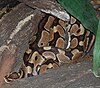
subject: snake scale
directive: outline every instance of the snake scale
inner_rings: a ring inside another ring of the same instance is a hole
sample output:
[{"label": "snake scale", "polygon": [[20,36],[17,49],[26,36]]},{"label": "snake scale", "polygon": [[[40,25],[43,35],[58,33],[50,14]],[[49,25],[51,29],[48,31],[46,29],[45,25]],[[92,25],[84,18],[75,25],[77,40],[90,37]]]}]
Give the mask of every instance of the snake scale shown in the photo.
[{"label": "snake scale", "polygon": [[29,42],[29,47],[25,52],[23,58],[23,63],[20,69],[19,68],[19,72],[11,72],[10,74],[6,75],[4,79],[8,83],[14,80],[26,77],[28,77],[45,73],[47,70],[47,69],[59,67],[61,63],[71,63],[86,54],[90,51],[94,43],[95,39],[95,38],[94,34],[84,27],[81,23],[81,22],[71,15],[69,13],[70,20],[68,21],[64,21],[52,15],[48,14],[46,14],[41,20],[38,25],[38,29],[35,33],[33,37],[34,41],[33,39],[32,42]]}]

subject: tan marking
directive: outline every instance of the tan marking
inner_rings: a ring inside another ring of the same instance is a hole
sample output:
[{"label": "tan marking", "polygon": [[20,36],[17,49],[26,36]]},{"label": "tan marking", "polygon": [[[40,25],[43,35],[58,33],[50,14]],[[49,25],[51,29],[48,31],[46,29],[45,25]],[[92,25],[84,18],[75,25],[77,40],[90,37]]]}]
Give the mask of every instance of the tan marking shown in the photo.
[{"label": "tan marking", "polygon": [[73,24],[77,21],[76,20],[75,18],[71,16],[71,24]]},{"label": "tan marking", "polygon": [[65,33],[63,28],[59,25],[57,25],[57,31],[58,31],[60,36],[64,38],[65,37]]},{"label": "tan marking", "polygon": [[49,16],[48,20],[44,26],[44,27],[48,32],[50,29],[51,25],[52,25],[55,18],[53,16]]},{"label": "tan marking", "polygon": [[42,35],[40,41],[39,39],[38,45],[39,47],[48,46],[49,38],[49,33],[46,31],[42,31]]},{"label": "tan marking", "polygon": [[51,59],[56,60],[56,57],[54,53],[49,51],[45,51],[45,52],[41,54],[47,59]]},{"label": "tan marking", "polygon": [[18,79],[19,78],[19,74],[17,72],[14,72],[10,73],[10,74],[6,76],[7,80],[11,80]]},{"label": "tan marking", "polygon": [[47,68],[50,68],[48,69],[53,68],[53,64],[49,63],[47,66]]},{"label": "tan marking", "polygon": [[26,49],[25,53],[26,52],[28,54],[29,54],[33,51],[30,49]]},{"label": "tan marking", "polygon": [[86,47],[84,48],[85,52],[88,47],[87,46],[89,41],[89,37],[87,37],[86,40]]},{"label": "tan marking", "polygon": [[48,47],[43,47],[44,50],[50,50],[51,48],[51,46],[46,46]]},{"label": "tan marking", "polygon": [[70,30],[70,33],[75,35],[76,32],[79,28],[77,24],[76,24],[72,25],[72,26]]},{"label": "tan marking", "polygon": [[[49,59],[46,60],[42,63],[45,63],[45,64],[42,64],[40,70],[39,74],[41,74],[46,73],[47,69],[51,69],[52,68],[53,69],[58,67],[60,66],[56,63],[51,64],[53,63],[51,61],[49,64],[46,64],[46,62],[48,63],[48,61]],[[52,58],[52,60],[53,60],[53,59]]]},{"label": "tan marking", "polygon": [[53,63],[53,67],[54,69],[59,67],[60,66],[56,63]]},{"label": "tan marking", "polygon": [[[27,66],[27,67],[23,64],[20,69],[21,72],[19,73],[21,73],[19,77],[21,78],[24,74],[24,77],[28,77],[27,76],[28,73],[32,73],[32,68],[29,66]],[[23,72],[24,70],[24,73]]]},{"label": "tan marking", "polygon": [[71,59],[67,56],[63,54],[57,54],[57,58],[59,59],[59,62],[66,63],[71,63],[71,60],[68,59]]},{"label": "tan marking", "polygon": [[63,20],[59,20],[59,24],[63,27],[65,27],[66,26],[64,21]]},{"label": "tan marking", "polygon": [[[87,36],[85,39],[84,37],[83,46],[84,52],[87,46],[87,41],[88,43]],[[83,44],[79,45],[82,46],[82,45]]]},{"label": "tan marking", "polygon": [[63,28],[59,25],[56,26],[55,25],[53,29],[55,33],[58,32],[61,37],[65,37],[65,34]]},{"label": "tan marking", "polygon": [[82,25],[81,23],[80,25],[80,29],[77,24],[73,24],[75,25],[72,25],[70,32],[72,36],[73,35],[78,36],[83,35],[85,30],[83,26]]},{"label": "tan marking", "polygon": [[25,76],[25,74],[28,74],[26,73],[24,74],[23,71],[25,72],[26,71],[26,67],[24,63],[20,66],[22,67],[19,69],[20,74],[19,72],[19,75],[21,79],[24,75]]},{"label": "tan marking", "polygon": [[89,36],[90,35],[90,31],[87,31],[86,29],[86,36]]},{"label": "tan marking", "polygon": [[66,32],[70,32],[69,31],[71,28],[71,24],[68,24],[66,28]]},{"label": "tan marking", "polygon": [[[37,71],[35,70],[37,70],[37,66],[42,64],[44,60],[44,58],[36,51],[35,51],[29,61],[29,63],[33,63],[34,65],[33,72],[32,73],[33,75],[37,75]],[[36,56],[37,58],[35,61]]]},{"label": "tan marking", "polygon": [[79,44],[80,46],[84,46],[84,42],[82,41],[80,41]]},{"label": "tan marking", "polygon": [[75,60],[79,59],[82,55],[83,53],[83,51],[79,51],[78,49],[75,49],[72,51],[71,52],[73,55],[72,59]]},{"label": "tan marking", "polygon": [[40,74],[46,73],[47,69],[47,65],[42,65],[39,73]]},{"label": "tan marking", "polygon": [[[22,76],[27,77],[27,68],[24,63],[21,65],[20,72],[21,74],[20,74],[20,79]],[[24,73],[23,73],[24,70]],[[24,74],[25,73],[25,74]]]},{"label": "tan marking", "polygon": [[62,20],[59,20],[59,24],[64,28],[65,31],[66,29],[66,28],[68,25],[69,24],[68,21],[66,22]]},{"label": "tan marking", "polygon": [[62,49],[58,49],[60,55],[61,53],[64,54],[65,54],[65,51],[61,50]]},{"label": "tan marking", "polygon": [[53,29],[54,33],[58,32],[57,31],[57,26],[54,26]]},{"label": "tan marking", "polygon": [[54,32],[52,28],[50,28],[50,30],[49,41],[52,41],[54,38]]},{"label": "tan marking", "polygon": [[32,69],[29,65],[28,67],[27,65],[26,70],[27,75],[28,73],[32,73]]},{"label": "tan marking", "polygon": [[[36,50],[31,57],[29,61],[29,63],[33,63],[34,65],[34,69],[37,65],[41,65],[43,63],[44,59]],[[37,60],[35,60],[35,57],[37,57]]]},{"label": "tan marking", "polygon": [[64,48],[65,42],[62,38],[58,38],[57,42],[56,40],[56,45],[54,46],[61,48],[65,49]]},{"label": "tan marking", "polygon": [[65,55],[65,51],[58,49],[59,53],[58,55],[57,53],[57,57],[59,61],[59,62],[66,63],[71,63],[71,61],[69,57]]},{"label": "tan marking", "polygon": [[[93,35],[92,39],[89,45],[89,47],[87,47],[87,51],[88,53],[91,49],[95,40],[95,36]],[[88,41],[89,41],[89,40],[88,39]],[[88,44],[87,43],[87,45],[88,45]]]},{"label": "tan marking", "polygon": [[81,35],[84,34],[85,30],[85,29],[81,23],[80,25],[80,29],[81,29],[80,33]]},{"label": "tan marking", "polygon": [[71,47],[72,49],[76,47],[77,47],[78,43],[78,39],[77,38],[73,38],[71,41],[70,49]]}]

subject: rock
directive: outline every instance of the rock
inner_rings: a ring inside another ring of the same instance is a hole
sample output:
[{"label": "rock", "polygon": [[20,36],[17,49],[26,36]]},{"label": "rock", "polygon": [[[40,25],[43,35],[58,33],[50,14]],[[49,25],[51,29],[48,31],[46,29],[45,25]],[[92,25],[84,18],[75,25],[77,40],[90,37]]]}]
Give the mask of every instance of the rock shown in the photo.
[{"label": "rock", "polygon": [[100,88],[100,80],[99,78],[95,78],[91,71],[91,64],[92,66],[91,62],[87,62],[83,61],[85,62],[74,64],[75,65],[71,65],[68,67],[65,65],[64,65],[57,69],[54,69],[48,70],[48,72],[42,75],[31,77],[18,80],[15,81],[9,84],[5,84],[2,88]]},{"label": "rock", "polygon": [[64,8],[59,5],[56,0],[17,0],[32,8],[35,8],[43,12],[51,14],[65,21],[69,21],[69,17],[68,13],[64,10]]},{"label": "rock", "polygon": [[12,4],[13,7],[18,1],[16,0],[0,0],[0,9],[4,7],[9,4]]},{"label": "rock", "polygon": [[28,7],[23,4],[20,4],[14,8],[13,9],[13,10],[8,13],[4,16],[3,17],[0,22],[0,86],[3,83],[4,79],[3,79],[5,75],[9,73],[12,69],[14,70],[18,70],[20,66],[21,63],[22,65],[23,58],[22,60],[23,56],[23,55],[25,51],[28,47],[28,43],[34,34],[36,30],[37,31],[38,24],[44,14],[37,10],[32,9]]}]

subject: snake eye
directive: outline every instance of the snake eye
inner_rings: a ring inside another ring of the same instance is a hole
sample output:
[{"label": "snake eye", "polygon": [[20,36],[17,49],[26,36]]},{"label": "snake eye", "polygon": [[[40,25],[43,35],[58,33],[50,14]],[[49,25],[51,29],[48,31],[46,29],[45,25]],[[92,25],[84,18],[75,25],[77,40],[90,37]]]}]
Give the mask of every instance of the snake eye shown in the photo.
[{"label": "snake eye", "polygon": [[36,56],[35,59],[35,61],[39,58]]}]

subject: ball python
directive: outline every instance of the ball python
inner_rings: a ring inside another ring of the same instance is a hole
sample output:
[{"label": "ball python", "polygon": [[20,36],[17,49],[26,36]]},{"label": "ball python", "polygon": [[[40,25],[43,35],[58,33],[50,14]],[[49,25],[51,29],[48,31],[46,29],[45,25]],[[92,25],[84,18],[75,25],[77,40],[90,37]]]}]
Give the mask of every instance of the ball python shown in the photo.
[{"label": "ball python", "polygon": [[83,26],[80,21],[73,16],[69,14],[70,18],[70,20],[68,21],[64,21],[52,15],[48,14],[46,14],[41,20],[38,25],[38,29],[36,30],[32,41],[29,41],[29,48],[27,49],[26,50],[23,57],[23,63],[20,69],[19,68],[19,72],[11,72],[10,74],[6,75],[4,79],[8,83],[14,80],[18,79],[32,76],[41,74],[46,73],[47,69],[56,68],[60,66],[62,62],[63,63],[72,63],[72,62],[77,60],[86,54],[90,51],[94,43],[95,39],[95,38],[94,34]]}]

